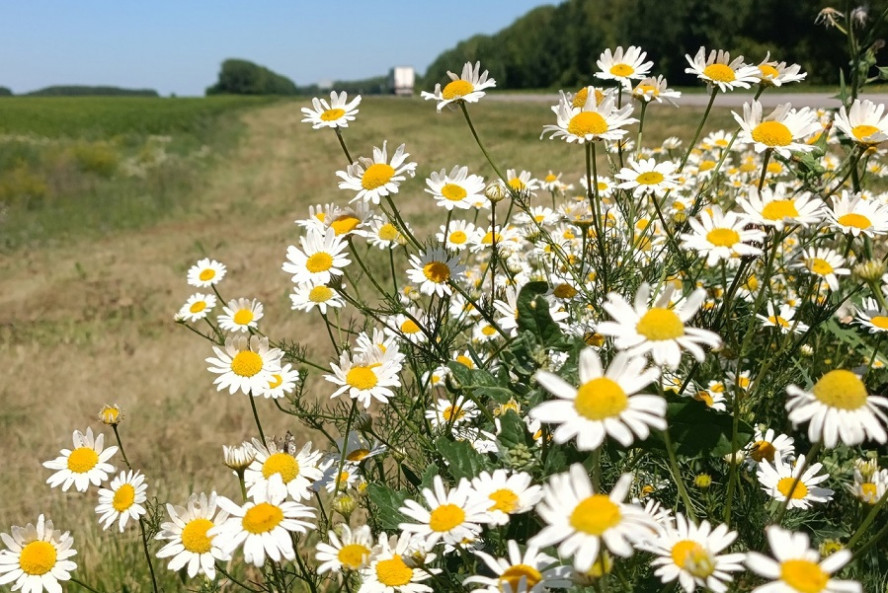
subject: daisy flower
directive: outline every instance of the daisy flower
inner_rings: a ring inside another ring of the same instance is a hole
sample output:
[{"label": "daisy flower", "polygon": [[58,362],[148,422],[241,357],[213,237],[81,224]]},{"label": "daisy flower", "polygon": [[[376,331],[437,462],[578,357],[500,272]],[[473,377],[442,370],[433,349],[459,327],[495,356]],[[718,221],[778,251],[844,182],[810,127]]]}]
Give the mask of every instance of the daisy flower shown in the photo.
[{"label": "daisy flower", "polygon": [[223,307],[223,314],[218,316],[218,322],[221,329],[235,333],[237,332],[248,333],[250,329],[256,328],[258,320],[263,317],[263,305],[256,299],[241,298],[239,299],[232,299],[227,306]]},{"label": "daisy flower", "polygon": [[517,471],[513,473],[505,469],[497,469],[491,474],[483,470],[477,477],[472,479],[472,486],[480,497],[487,500],[490,505],[487,509],[492,518],[491,523],[498,525],[506,524],[510,519],[510,515],[526,513],[532,510],[542,497],[542,487],[538,485],[532,485],[532,478],[529,473]]},{"label": "daisy flower", "polygon": [[874,505],[883,497],[888,489],[888,470],[884,469],[879,469],[875,458],[867,461],[863,461],[859,460],[855,462],[854,476],[853,483],[847,486],[848,491],[859,500],[865,504]]},{"label": "daisy flower", "polygon": [[809,421],[808,436],[811,441],[822,441],[826,447],[833,448],[839,441],[852,447],[870,438],[881,444],[886,443],[886,432],[883,426],[888,420],[885,410],[888,406],[888,397],[869,395],[863,382],[858,375],[848,370],[836,369],[825,374],[807,391],[791,384],[787,388],[788,399],[786,405],[789,420],[796,426]]},{"label": "daisy flower", "polygon": [[385,216],[375,216],[370,219],[368,226],[367,238],[370,244],[380,249],[389,249],[397,247],[404,239],[397,227]]},{"label": "daisy flower", "polygon": [[775,311],[774,303],[767,302],[767,315],[756,314],[756,317],[761,320],[764,327],[777,327],[781,333],[787,333],[791,332],[799,334],[806,332],[809,328],[808,325],[794,319],[796,311],[796,308],[786,302],[779,306],[779,311]]},{"label": "daisy flower", "polygon": [[240,445],[230,446],[223,445],[223,457],[225,465],[239,474],[243,474],[244,470],[250,465],[255,458],[257,453],[251,442],[244,441]]},{"label": "daisy flower", "polygon": [[277,399],[293,392],[297,383],[300,379],[300,374],[299,370],[293,368],[291,364],[287,363],[278,372],[272,372],[272,377],[266,390],[263,394],[266,399]]},{"label": "daisy flower", "polygon": [[757,256],[761,254],[761,249],[751,244],[761,242],[766,235],[763,231],[753,228],[747,228],[749,220],[735,212],[723,213],[717,205],[708,209],[704,209],[699,218],[689,218],[688,222],[694,232],[681,234],[682,248],[696,251],[698,255],[707,257],[706,265],[711,267],[723,260],[734,263],[744,256]]},{"label": "daisy flower", "polygon": [[676,178],[677,165],[673,161],[667,160],[657,164],[654,158],[637,160],[630,158],[628,162],[629,167],[624,168],[614,176],[623,182],[616,187],[632,190],[634,197],[638,198],[647,193],[652,193],[658,197],[663,197],[665,193],[679,187]]},{"label": "daisy flower", "polygon": [[447,74],[451,81],[442,89],[440,84],[436,84],[433,93],[423,91],[421,95],[423,99],[438,101],[437,110],[441,111],[445,106],[451,103],[462,102],[474,103],[479,101],[485,94],[484,90],[496,86],[496,81],[488,76],[488,71],[480,72],[480,60],[473,67],[470,61],[464,65],[460,77],[448,70]]},{"label": "daisy flower", "polygon": [[859,194],[855,195],[843,190],[841,196],[832,196],[833,209],[825,209],[830,224],[840,232],[857,237],[862,234],[871,238],[877,235],[888,233],[888,206],[884,206],[875,200],[868,200]]},{"label": "daisy flower", "polygon": [[506,176],[507,184],[510,189],[516,192],[527,192],[532,193],[540,188],[542,185],[540,180],[533,177],[531,171],[522,170],[519,172],[515,169],[507,169]]},{"label": "daisy flower", "polygon": [[[370,564],[361,570],[361,583],[358,593],[432,593],[433,589],[422,582],[431,578],[433,574],[437,574],[441,569],[423,568],[413,559],[417,549],[411,534],[403,533],[390,539],[384,533],[379,536],[378,543],[370,560]],[[426,564],[434,560],[435,554],[424,553],[422,559]]]},{"label": "daisy flower", "polygon": [[809,192],[803,192],[792,195],[787,195],[787,186],[779,182],[773,189],[764,185],[760,192],[755,185],[747,187],[747,194],[738,196],[737,202],[746,213],[751,221],[760,224],[774,227],[781,232],[787,224],[796,224],[806,227],[819,224],[823,218],[824,205],[819,198],[815,199]]},{"label": "daisy flower", "polygon": [[470,482],[462,478],[456,487],[446,490],[440,475],[435,474],[432,487],[422,489],[423,501],[429,508],[411,499],[407,499],[399,510],[403,515],[419,523],[400,523],[399,528],[405,534],[415,534],[422,537],[429,548],[441,541],[447,544],[456,545],[466,540],[475,540],[481,531],[481,524],[490,522],[491,517],[487,510],[490,500],[481,497],[474,491]]},{"label": "daisy flower", "polygon": [[279,562],[283,559],[292,561],[296,558],[291,533],[303,534],[315,526],[310,522],[314,518],[315,510],[300,503],[286,500],[288,490],[284,486],[279,475],[275,474],[268,482],[267,488],[259,490],[254,494],[253,499],[242,505],[238,505],[226,497],[218,497],[218,506],[229,515],[228,519],[208,530],[207,535],[215,538],[223,552],[229,555],[242,544],[245,562],[260,568],[265,564],[266,556],[274,562]]},{"label": "daisy flower", "polygon": [[483,585],[472,590],[488,593],[542,593],[550,588],[568,588],[574,585],[570,577],[572,572],[570,567],[560,565],[558,559],[540,552],[537,547],[528,546],[522,554],[517,542],[511,539],[507,542],[508,556],[504,558],[496,558],[482,551],[474,551],[481,558],[493,574],[492,577],[477,575],[470,576],[463,581],[464,584]]},{"label": "daisy flower", "polygon": [[61,486],[63,491],[67,491],[73,483],[77,491],[85,492],[90,484],[97,486],[101,485],[116,468],[106,462],[119,450],[117,446],[104,447],[104,435],[93,436],[92,428],[88,427],[85,434],[76,429],[73,434],[74,450],[62,449],[59,457],[43,463],[44,467],[57,471],[46,480],[51,487]]},{"label": "daisy flower", "polygon": [[595,74],[596,78],[607,80],[614,80],[628,87],[633,79],[642,79],[646,77],[653,65],[652,61],[644,62],[647,53],[636,46],[630,46],[625,50],[620,46],[613,52],[608,48],[603,51],[596,63],[599,69]]},{"label": "daisy flower", "polygon": [[888,311],[882,308],[875,299],[868,298],[864,300],[857,314],[857,323],[868,329],[870,333],[888,332]]},{"label": "daisy flower", "polygon": [[226,273],[226,267],[219,262],[208,258],[200,259],[193,267],[192,265],[187,274],[187,280],[190,285],[201,288],[209,287],[219,283],[224,277]]},{"label": "daisy flower", "polygon": [[544,488],[544,498],[535,509],[547,526],[528,541],[528,545],[540,548],[558,544],[558,554],[564,558],[572,557],[574,567],[577,571],[586,572],[592,567],[603,547],[620,557],[629,557],[634,553],[633,542],[649,538],[656,527],[655,521],[639,506],[622,502],[628,494],[632,479],[631,474],[623,474],[609,494],[595,493],[585,469],[579,464],[573,464],[568,472],[552,476]]},{"label": "daisy flower", "polygon": [[425,323],[424,319],[425,315],[421,310],[414,308],[410,308],[407,313],[401,313],[391,317],[387,321],[384,330],[387,334],[391,335],[414,344],[425,342],[429,338],[423,327]]},{"label": "daisy flower", "polygon": [[175,319],[184,321],[193,322],[206,318],[209,312],[215,307],[217,300],[213,294],[209,294],[195,293],[189,297],[185,303],[175,315]]},{"label": "daisy flower", "polygon": [[435,428],[451,427],[464,423],[469,422],[481,413],[474,402],[460,395],[453,401],[447,398],[438,398],[435,408],[426,410],[425,417],[430,420],[431,426]]},{"label": "daisy flower", "polygon": [[[294,310],[309,312],[317,306],[322,315],[326,315],[328,308],[343,308],[345,305],[345,300],[340,294],[336,292],[326,283],[313,284],[309,283],[299,283],[294,286],[293,291],[290,295],[291,307]],[[344,289],[344,285],[339,286]]]},{"label": "daisy flower", "polygon": [[329,104],[325,99],[312,98],[312,108],[302,107],[301,111],[306,116],[302,119],[302,123],[311,123],[314,130],[326,127],[333,128],[343,128],[348,127],[348,122],[354,121],[358,112],[357,106],[361,103],[361,95],[356,96],[352,101],[347,102],[347,95],[345,91],[339,93],[331,91]]},{"label": "daisy flower", "polygon": [[281,368],[282,351],[276,348],[270,348],[268,338],[255,335],[249,337],[241,336],[227,338],[223,350],[216,346],[212,347],[217,357],[207,357],[206,362],[210,364],[209,371],[219,376],[213,381],[219,391],[226,389],[232,394],[239,390],[246,395],[260,396],[265,394],[274,379],[273,374],[279,372]]},{"label": "daisy flower", "polygon": [[405,152],[405,144],[401,144],[389,160],[387,154],[387,142],[383,142],[383,148],[373,147],[373,158],[361,157],[354,163],[348,166],[346,171],[337,171],[336,175],[342,180],[339,184],[340,189],[357,191],[357,193],[351,201],[363,200],[378,205],[382,197],[389,196],[398,192],[400,183],[415,175],[416,163],[404,163],[410,154]]},{"label": "daisy flower", "polygon": [[752,468],[763,462],[775,463],[775,459],[781,459],[785,461],[791,460],[795,453],[793,437],[783,434],[777,434],[773,429],[769,428],[763,433],[761,428],[756,427],[753,439],[745,448],[747,467]]},{"label": "daisy flower", "polygon": [[681,92],[669,89],[666,78],[660,75],[655,78],[651,77],[645,78],[639,81],[637,85],[632,90],[632,97],[640,101],[649,102],[655,100],[659,103],[664,100],[673,105],[677,105],[676,100],[681,97]]},{"label": "daisy flower", "polygon": [[693,58],[689,55],[685,56],[690,66],[684,72],[696,75],[700,79],[705,81],[709,87],[716,86],[723,92],[728,92],[737,88],[748,88],[759,81],[760,71],[756,66],[748,65],[743,62],[743,56],[739,56],[731,62],[729,53],[723,50],[711,50],[707,56],[705,47],[701,47]]},{"label": "daisy flower", "polygon": [[155,539],[168,542],[157,552],[158,559],[171,558],[167,568],[173,572],[186,568],[188,576],[193,579],[198,573],[204,574],[211,580],[215,579],[215,560],[226,561],[230,558],[217,545],[214,537],[207,536],[207,532],[217,524],[226,521],[228,514],[217,507],[216,493],[212,492],[209,497],[204,493],[190,495],[185,507],[167,504],[166,508],[171,521],[162,523]]},{"label": "daisy flower", "polygon": [[454,166],[448,175],[445,168],[438,172],[433,171],[426,180],[427,187],[425,191],[434,197],[438,205],[451,212],[454,208],[463,209],[469,209],[479,202],[485,200],[484,194],[485,186],[483,177],[474,174],[469,175],[467,166]]},{"label": "daisy flower", "polygon": [[852,104],[850,110],[846,110],[845,105],[841,106],[834,120],[835,127],[853,141],[859,144],[866,146],[878,144],[888,139],[888,114],[884,115],[885,104],[876,104],[868,99],[856,99]]},{"label": "daisy flower", "polygon": [[757,66],[759,70],[759,81],[762,86],[770,86],[779,87],[786,83],[799,82],[806,78],[807,73],[800,72],[801,68],[799,64],[793,64],[787,67],[786,62],[778,62],[770,60],[770,52],[768,52],[764,60]]},{"label": "daisy flower", "polygon": [[318,574],[323,574],[327,572],[358,571],[368,566],[374,543],[369,525],[364,525],[354,530],[350,529],[348,525],[343,523],[336,526],[340,536],[333,529],[328,532],[329,544],[320,541],[316,547],[316,559],[320,564],[317,569]]},{"label": "daisy flower", "polygon": [[99,515],[99,522],[103,524],[103,530],[107,530],[114,522],[118,522],[119,531],[123,532],[129,519],[137,521],[147,512],[145,507],[147,486],[144,475],[137,471],[123,471],[112,480],[109,488],[103,488],[99,490],[98,504],[95,508],[95,512]]},{"label": "daisy flower", "polygon": [[583,107],[574,107],[569,97],[561,90],[561,97],[558,105],[551,107],[556,116],[556,125],[544,125],[541,139],[549,132],[550,139],[563,138],[566,142],[583,144],[590,141],[599,140],[619,140],[628,132],[622,127],[639,121],[631,116],[633,108],[631,103],[619,108],[612,97],[608,97],[600,104],[588,100]]},{"label": "daisy flower", "polygon": [[664,584],[677,580],[686,593],[692,593],[699,586],[717,593],[724,593],[727,589],[726,583],[732,580],[729,573],[743,570],[744,553],[718,554],[732,544],[737,536],[737,532],[730,530],[724,523],[714,528],[705,519],[699,526],[690,522],[680,513],[676,513],[674,527],[670,526],[662,532],[652,544],[652,551],[658,556],[651,564],[657,567],[655,573]]},{"label": "daisy flower", "polygon": [[[345,450],[345,461],[355,464],[359,464],[366,459],[380,455],[387,451],[387,446],[376,441],[372,443],[356,432],[349,432],[348,439],[344,442]],[[343,443],[343,439],[337,439],[336,444],[337,450],[337,456],[342,453]]]},{"label": "daisy flower", "polygon": [[809,152],[814,150],[815,146],[805,143],[804,138],[822,129],[816,112],[806,107],[799,110],[791,109],[791,103],[778,105],[767,117],[763,117],[761,103],[757,100],[750,103],[744,103],[742,118],[736,112],[732,112],[741,129],[736,142],[743,144],[752,144],[756,152],[771,150],[785,158],[790,158],[792,152]]},{"label": "daisy flower", "polygon": [[313,285],[330,283],[332,276],[342,276],[343,268],[351,263],[344,251],[348,249],[348,242],[343,238],[337,237],[334,229],[329,228],[323,232],[309,229],[305,236],[300,238],[301,249],[291,245],[287,250],[287,260],[282,267],[283,271],[293,275],[291,281],[297,284],[308,283]]},{"label": "daisy flower", "polygon": [[357,355],[352,357],[348,351],[343,351],[340,355],[339,365],[331,363],[333,375],[325,375],[325,379],[340,387],[329,397],[334,398],[344,393],[362,403],[367,409],[374,398],[384,404],[394,395],[393,387],[397,387],[401,385],[398,375],[401,365],[391,358],[385,356]]},{"label": "daisy flower", "polygon": [[791,267],[801,269],[812,275],[823,279],[831,290],[836,291],[840,288],[838,276],[845,276],[850,274],[850,269],[844,266],[846,261],[837,251],[824,247],[803,249],[799,262],[792,264]]},{"label": "daisy flower", "polygon": [[577,450],[596,450],[609,435],[628,448],[636,438],[643,440],[647,438],[652,427],[663,431],[666,427],[665,415],[666,401],[662,397],[638,392],[657,380],[660,372],[655,368],[646,368],[646,359],[633,357],[623,352],[617,354],[605,372],[596,350],[590,347],[581,351],[579,362],[579,387],[575,387],[557,375],[546,371],[538,371],[533,378],[558,399],[540,403],[528,413],[532,419],[558,425],[553,434],[553,440],[560,445],[575,438]]},{"label": "daisy flower", "polygon": [[363,228],[373,213],[372,213],[370,205],[364,202],[360,202],[352,206],[350,206],[338,209],[333,216],[326,218],[323,224],[324,228],[332,228],[338,237],[357,236],[366,236],[367,232]]},{"label": "daisy flower", "polygon": [[448,255],[443,248],[429,248],[420,256],[414,254],[410,256],[411,268],[407,270],[408,277],[411,282],[419,285],[420,292],[429,295],[436,295],[440,298],[453,293],[449,283],[458,281],[465,270],[465,266],[459,262],[457,257]]},{"label": "daisy flower", "polygon": [[323,472],[318,466],[321,460],[321,452],[312,450],[310,442],[306,443],[298,453],[290,451],[287,445],[280,447],[273,441],[268,441],[267,446],[254,439],[253,446],[256,456],[244,473],[244,481],[249,496],[254,497],[267,489],[270,482],[275,475],[293,500],[298,501],[310,498],[312,484],[323,476]]},{"label": "daisy flower", "polygon": [[476,234],[476,228],[474,224],[468,221],[462,220],[452,220],[447,227],[442,225],[439,232],[436,235],[436,239],[448,249],[456,251],[464,251],[468,246],[469,239]]},{"label": "daisy flower", "polygon": [[76,563],[69,559],[78,553],[73,548],[73,537],[66,531],[54,530],[52,521],[46,520],[42,513],[38,518],[36,525],[29,523],[24,527],[13,526],[10,534],[0,532],[0,537],[7,549],[0,551],[0,585],[10,585],[13,591],[21,590],[25,593],[40,593],[45,590],[49,593],[61,593],[63,589],[59,581],[70,581],[72,571],[77,568]]},{"label": "daisy flower", "polygon": [[683,301],[669,309],[669,305],[673,292],[673,287],[668,287],[651,308],[647,306],[651,288],[645,283],[638,288],[632,307],[622,296],[611,292],[603,307],[615,321],[600,322],[595,330],[600,334],[615,337],[615,346],[621,350],[626,350],[629,356],[637,356],[651,353],[655,363],[673,370],[679,366],[682,348],[688,351],[701,363],[705,356],[701,346],[718,347],[721,343],[719,336],[710,331],[684,325],[693,318],[705,298],[705,290],[696,289]]},{"label": "daisy flower", "polygon": [[764,461],[758,465],[757,478],[765,492],[777,501],[784,502],[789,498],[788,509],[796,508],[805,509],[810,508],[812,503],[825,503],[832,499],[834,491],[827,488],[816,486],[830,478],[828,474],[818,474],[823,467],[821,463],[813,463],[802,472],[806,459],[804,455],[800,455],[796,461],[790,462],[776,456],[773,464]]},{"label": "daisy flower", "polygon": [[770,581],[766,584],[753,589],[751,593],[864,593],[861,585],[857,581],[832,579],[831,575],[846,565],[852,558],[852,551],[845,549],[839,550],[821,561],[817,549],[810,548],[807,534],[788,531],[776,525],[770,525],[764,529],[774,558],[752,551],[747,554],[746,565],[752,571]]}]

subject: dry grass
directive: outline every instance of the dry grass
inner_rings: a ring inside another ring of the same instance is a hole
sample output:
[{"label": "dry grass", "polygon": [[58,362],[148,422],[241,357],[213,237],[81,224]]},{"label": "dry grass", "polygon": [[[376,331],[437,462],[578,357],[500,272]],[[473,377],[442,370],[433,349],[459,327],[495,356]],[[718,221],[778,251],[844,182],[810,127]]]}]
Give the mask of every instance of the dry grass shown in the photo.
[{"label": "dry grass", "polygon": [[[216,392],[203,360],[212,353],[207,343],[172,323],[172,316],[191,291],[185,282],[185,271],[196,260],[207,255],[226,263],[230,272],[220,288],[226,298],[249,296],[262,300],[267,312],[261,326],[274,337],[296,337],[305,344],[322,344],[327,338],[316,318],[290,312],[287,276],[280,270],[288,244],[294,243],[299,233],[292,220],[307,215],[308,204],[345,201],[351,196],[337,189],[336,171],[347,164],[333,133],[300,124],[302,103],[286,101],[240,114],[249,130],[241,145],[197,189],[196,207],[173,220],[141,230],[6,254],[0,262],[0,351],[6,370],[0,391],[0,445],[4,452],[3,487],[0,491],[0,529],[34,520],[37,514],[54,508],[56,521],[63,529],[92,533],[94,496],[52,491],[43,483],[50,472],[39,465],[70,445],[71,431],[99,425],[94,416],[103,403],[119,402],[127,415],[121,429],[131,462],[146,472],[153,491],[162,499],[182,500],[190,491],[214,489],[234,495],[236,485],[221,463],[221,444],[233,444],[255,434],[250,408],[244,396]],[[458,112],[436,114],[432,103],[389,98],[365,99],[358,121],[344,133],[354,156],[369,154],[371,147],[388,138],[391,152],[402,141],[419,165],[417,178],[404,185],[396,200],[407,218],[420,228],[437,227],[442,213],[430,208],[423,181],[428,172],[462,163],[490,178],[491,173]],[[582,166],[581,148],[538,138],[542,126],[553,118],[546,105],[514,102],[473,105],[471,112],[484,142],[505,167],[526,168],[542,176],[549,169],[565,171],[565,179],[577,180]],[[644,135],[651,143],[673,134],[689,138],[700,113],[654,106]],[[267,432],[279,434],[300,428],[265,400],[257,402]],[[729,125],[729,114],[718,113],[716,124]]]}]

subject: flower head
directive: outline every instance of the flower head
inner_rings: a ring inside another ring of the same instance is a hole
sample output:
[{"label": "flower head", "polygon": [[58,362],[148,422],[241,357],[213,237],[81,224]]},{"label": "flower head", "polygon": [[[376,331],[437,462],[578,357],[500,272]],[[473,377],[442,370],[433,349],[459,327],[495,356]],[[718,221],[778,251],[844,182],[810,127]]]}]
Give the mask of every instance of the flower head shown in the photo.
[{"label": "flower head", "polygon": [[85,434],[76,429],[73,434],[74,450],[63,449],[60,456],[55,459],[44,462],[43,466],[57,471],[46,480],[52,488],[61,485],[64,492],[73,484],[78,491],[85,492],[90,484],[97,486],[108,479],[108,475],[114,471],[114,467],[107,462],[118,450],[117,446],[104,447],[104,435],[93,436],[92,429],[88,427]]},{"label": "flower head", "polygon": [[73,537],[68,533],[53,529],[53,523],[40,514],[36,525],[29,523],[24,527],[13,526],[10,534],[0,532],[0,537],[7,549],[0,551],[0,585],[12,584],[12,591],[21,590],[25,593],[40,593],[45,590],[49,593],[61,593],[62,588],[58,581],[70,581],[70,573],[78,566],[70,558],[78,553],[73,548]]},{"label": "flower head", "polygon": [[421,93],[422,99],[438,101],[437,110],[442,110],[447,104],[462,102],[476,103],[485,95],[484,90],[496,86],[496,81],[488,76],[488,71],[480,72],[480,61],[473,66],[470,61],[464,65],[460,77],[448,70],[447,74],[451,81],[442,89],[440,84],[436,84],[433,94],[425,91]]},{"label": "flower head", "polygon": [[693,58],[689,55],[685,55],[690,67],[685,69],[686,73],[694,74],[700,79],[705,81],[709,87],[716,86],[724,93],[739,88],[747,88],[759,81],[760,71],[756,66],[748,65],[743,62],[743,56],[739,56],[732,61],[729,53],[723,50],[711,50],[707,56],[705,47],[701,47]]},{"label": "flower head", "polygon": [[312,124],[313,129],[348,127],[348,122],[354,121],[358,112],[357,106],[361,103],[361,95],[356,96],[352,101],[348,102],[346,92],[337,93],[336,91],[331,91],[329,104],[326,99],[312,98],[312,108],[301,108],[302,112],[305,116],[301,122]]}]

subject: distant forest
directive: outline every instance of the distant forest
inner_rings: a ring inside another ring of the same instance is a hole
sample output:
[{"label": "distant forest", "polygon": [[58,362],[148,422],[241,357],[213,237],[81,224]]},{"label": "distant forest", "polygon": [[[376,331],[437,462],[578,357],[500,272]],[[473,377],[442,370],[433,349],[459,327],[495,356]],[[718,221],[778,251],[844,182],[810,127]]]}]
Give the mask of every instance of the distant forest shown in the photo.
[{"label": "distant forest", "polygon": [[[425,86],[444,81],[448,70],[458,72],[464,62],[479,60],[497,82],[497,88],[568,88],[591,83],[597,70],[596,61],[605,48],[634,45],[642,47],[655,64],[652,74],[664,74],[672,86],[694,84],[694,78],[683,71],[687,66],[685,54],[694,55],[701,46],[729,51],[732,56],[743,55],[749,63],[759,63],[770,50],[770,59],[800,64],[808,76],[806,82],[818,84],[838,84],[840,68],[848,66],[844,35],[814,22],[821,9],[828,6],[846,10],[847,0],[735,0],[730,2],[703,0],[569,0],[557,6],[542,6],[532,10],[508,27],[493,35],[477,35],[461,42],[438,56],[424,74]],[[882,0],[869,7],[873,17],[885,8]],[[879,37],[888,34],[883,22]]]}]

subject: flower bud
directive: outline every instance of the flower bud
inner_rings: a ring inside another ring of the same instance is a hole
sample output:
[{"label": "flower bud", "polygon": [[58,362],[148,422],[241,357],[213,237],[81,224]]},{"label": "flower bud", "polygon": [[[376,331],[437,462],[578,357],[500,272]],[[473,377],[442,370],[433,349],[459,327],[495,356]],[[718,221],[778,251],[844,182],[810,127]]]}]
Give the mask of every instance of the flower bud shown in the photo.
[{"label": "flower bud", "polygon": [[485,188],[485,195],[490,202],[495,203],[503,200],[508,194],[506,188],[501,184],[497,182],[492,182]]},{"label": "flower bud", "polygon": [[116,426],[122,421],[123,417],[120,407],[116,404],[111,405],[109,404],[105,404],[98,414],[100,421],[109,426]]}]

